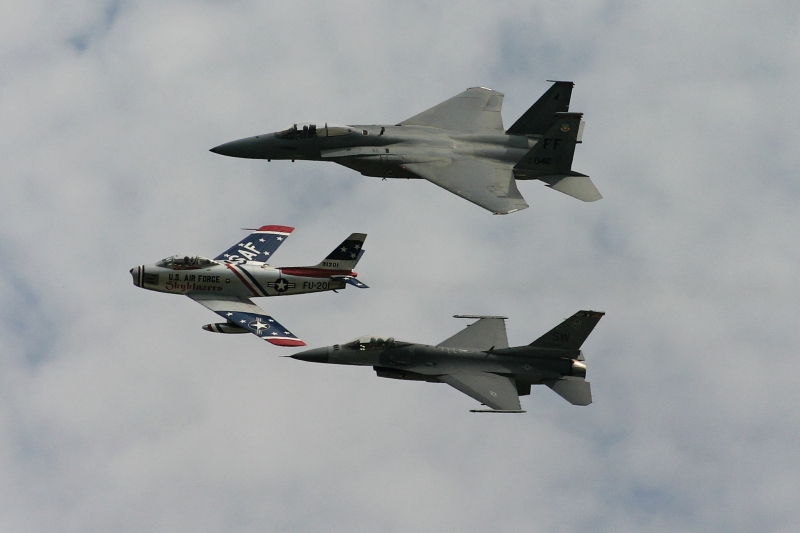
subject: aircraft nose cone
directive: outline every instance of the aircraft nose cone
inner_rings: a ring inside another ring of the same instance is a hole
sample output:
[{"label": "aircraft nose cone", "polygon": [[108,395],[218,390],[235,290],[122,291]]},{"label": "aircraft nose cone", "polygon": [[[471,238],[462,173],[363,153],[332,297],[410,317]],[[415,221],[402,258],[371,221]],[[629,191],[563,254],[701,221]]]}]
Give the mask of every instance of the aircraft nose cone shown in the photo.
[{"label": "aircraft nose cone", "polygon": [[266,137],[262,135],[233,141],[215,147],[209,150],[214,153],[231,157],[258,159],[263,159],[270,158],[269,149],[269,142]]},{"label": "aircraft nose cone", "polygon": [[135,267],[129,270],[132,277],[133,283],[136,286],[141,286],[139,273],[141,269],[141,267]]},{"label": "aircraft nose cone", "polygon": [[329,350],[326,346],[325,348],[320,348],[308,350],[291,355],[290,357],[299,360],[311,362],[325,363],[329,363]]}]

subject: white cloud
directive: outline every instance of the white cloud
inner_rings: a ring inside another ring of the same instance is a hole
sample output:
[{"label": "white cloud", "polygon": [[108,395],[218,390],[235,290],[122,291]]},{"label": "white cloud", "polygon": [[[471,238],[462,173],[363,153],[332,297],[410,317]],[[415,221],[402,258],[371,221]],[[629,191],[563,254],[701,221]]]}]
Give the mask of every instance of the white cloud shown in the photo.
[{"label": "white cloud", "polygon": [[[172,1],[159,2],[14,3],[0,19],[0,152],[4,173],[0,210],[0,302],[0,530],[388,530],[395,531],[534,528],[543,531],[788,531],[797,522],[796,393],[798,221],[797,99],[798,9],[791,2],[639,5],[631,2],[491,3],[342,4]],[[585,348],[596,403],[585,409],[572,407],[544,387],[523,398],[526,416],[470,415],[474,401],[446,386],[377,379],[370,369],[314,365],[276,356],[288,353],[246,336],[211,335],[199,329],[215,317],[185,299],[141,291],[131,286],[128,268],[175,253],[214,254],[240,237],[239,228],[270,222],[298,227],[274,263],[313,264],[353,230],[370,233],[359,274],[372,288],[264,301],[260,303],[313,346],[375,332],[434,344],[465,325],[448,317],[457,313],[507,314],[510,343],[528,343],[580,307],[608,311]],[[344,123],[396,123],[472,85],[487,85],[505,93],[505,124],[514,121],[547,87],[546,79],[575,79],[572,109],[586,113],[587,129],[573,167],[592,175],[605,200],[586,205],[533,182],[519,185],[531,209],[497,218],[427,183],[370,179],[329,164],[234,160],[207,152],[216,144],[312,118]]]}]

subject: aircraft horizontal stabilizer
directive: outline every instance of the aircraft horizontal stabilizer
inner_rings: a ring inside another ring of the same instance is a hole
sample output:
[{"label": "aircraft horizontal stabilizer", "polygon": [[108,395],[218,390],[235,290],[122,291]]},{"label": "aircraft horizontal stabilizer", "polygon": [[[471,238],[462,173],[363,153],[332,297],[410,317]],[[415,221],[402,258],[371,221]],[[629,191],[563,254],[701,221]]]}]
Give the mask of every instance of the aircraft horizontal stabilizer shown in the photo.
[{"label": "aircraft horizontal stabilizer", "polygon": [[358,288],[364,289],[369,287],[353,276],[341,275],[343,276],[335,275],[330,277],[333,279],[340,279],[345,282]]},{"label": "aircraft horizontal stabilizer", "polygon": [[550,177],[541,178],[550,187],[558,191],[583,201],[588,202],[594,202],[603,198],[589,177],[575,173],[575,175],[571,175],[559,178],[551,181]]},{"label": "aircraft horizontal stabilizer", "polygon": [[562,397],[572,404],[584,406],[591,404],[592,402],[590,383],[582,379],[568,378],[564,378],[557,380],[551,380],[545,381],[545,384]]}]

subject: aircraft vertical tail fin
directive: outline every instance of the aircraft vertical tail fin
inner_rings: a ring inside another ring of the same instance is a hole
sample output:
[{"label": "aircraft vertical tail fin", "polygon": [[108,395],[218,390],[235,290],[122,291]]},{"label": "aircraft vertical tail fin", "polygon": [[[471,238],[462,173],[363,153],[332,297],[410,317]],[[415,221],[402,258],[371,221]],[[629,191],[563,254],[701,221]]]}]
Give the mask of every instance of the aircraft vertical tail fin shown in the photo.
[{"label": "aircraft vertical tail fin", "polygon": [[602,197],[588,176],[571,170],[576,143],[581,142],[584,123],[581,119],[582,113],[555,113],[554,118],[549,128],[542,137],[520,161],[513,168],[515,179],[538,179],[545,182],[549,186],[561,192],[587,202],[598,200]]},{"label": "aircraft vertical tail fin", "polygon": [[605,313],[600,311],[595,311],[583,310],[576,313],[548,332],[529,345],[533,347],[562,349],[569,350],[578,350]]},{"label": "aircraft vertical tail fin", "polygon": [[352,270],[356,265],[364,253],[363,244],[368,235],[361,233],[353,233],[339,245],[325,258],[315,268],[338,270]]},{"label": "aircraft vertical tail fin", "polygon": [[505,133],[512,135],[544,135],[552,124],[555,113],[568,111],[574,83],[569,81],[556,81]]}]

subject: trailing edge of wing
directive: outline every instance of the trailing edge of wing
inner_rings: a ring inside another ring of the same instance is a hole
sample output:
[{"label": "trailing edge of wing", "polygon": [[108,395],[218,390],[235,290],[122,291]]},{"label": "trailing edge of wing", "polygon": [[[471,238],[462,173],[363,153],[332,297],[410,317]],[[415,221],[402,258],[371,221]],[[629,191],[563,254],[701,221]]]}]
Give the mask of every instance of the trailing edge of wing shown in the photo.
[{"label": "trailing edge of wing", "polygon": [[229,298],[217,296],[209,297],[202,295],[190,295],[190,298],[222,317],[232,324],[245,329],[266,341],[279,346],[305,346],[305,343],[285,328],[249,299]]},{"label": "trailing edge of wing", "polygon": [[493,409],[507,411],[520,411],[521,407],[515,382],[511,378],[484,372],[461,372],[439,376],[439,380],[455,388],[465,394]]},{"label": "trailing edge of wing", "polygon": [[419,163],[403,164],[403,168],[495,214],[506,214],[521,210],[529,207],[517,188],[511,165],[473,158],[450,159],[451,162]]},{"label": "trailing edge of wing", "polygon": [[401,122],[400,125],[410,125],[427,126],[451,130],[470,132],[476,132],[489,130],[504,131],[501,112],[504,95],[491,89],[480,87],[473,87],[427,110]]}]

